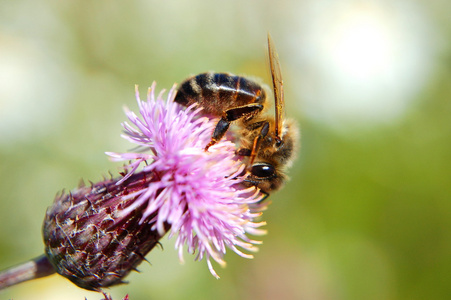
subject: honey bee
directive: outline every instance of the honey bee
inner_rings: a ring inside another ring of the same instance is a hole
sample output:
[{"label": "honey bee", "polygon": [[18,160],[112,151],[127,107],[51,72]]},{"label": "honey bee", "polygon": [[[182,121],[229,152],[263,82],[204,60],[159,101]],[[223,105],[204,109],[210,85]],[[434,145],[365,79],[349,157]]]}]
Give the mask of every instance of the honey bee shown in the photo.
[{"label": "honey bee", "polygon": [[275,105],[275,116],[266,116],[262,114],[267,105],[267,92],[260,84],[248,78],[226,73],[219,73],[207,72],[186,79],[179,87],[174,101],[186,107],[196,103],[203,107],[203,113],[207,115],[220,118],[214,130],[210,141],[205,148],[206,152],[213,145],[223,138],[232,122],[235,122],[240,129],[239,133],[240,141],[236,154],[242,157],[250,174],[245,180],[245,185],[258,187],[267,196],[273,191],[279,189],[287,178],[284,172],[287,167],[291,166],[298,143],[298,129],[293,121],[285,118],[284,111],[284,101],[283,84],[279,61],[272,39],[268,33],[268,50]]}]

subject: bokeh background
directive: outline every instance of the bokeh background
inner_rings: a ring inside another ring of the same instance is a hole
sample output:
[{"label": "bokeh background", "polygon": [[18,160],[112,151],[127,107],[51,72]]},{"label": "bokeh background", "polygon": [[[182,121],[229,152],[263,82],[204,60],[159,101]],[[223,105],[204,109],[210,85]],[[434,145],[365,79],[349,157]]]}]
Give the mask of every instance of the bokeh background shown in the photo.
[{"label": "bokeh background", "polygon": [[[120,138],[124,104],[135,110],[134,84],[140,84],[142,91],[156,79],[159,88],[168,88],[190,75],[209,70],[225,71],[258,77],[269,83],[265,34],[271,33],[278,49],[284,77],[287,113],[302,126],[302,149],[290,174],[291,180],[282,191],[272,195],[273,203],[264,216],[269,232],[254,259],[249,261],[229,252],[226,269],[216,266],[221,279],[217,281],[209,274],[205,261],[193,263],[193,256],[185,255],[186,264],[180,265],[172,240],[162,240],[164,250],[156,249],[147,256],[151,264],[143,263],[139,273],[129,275],[130,284],[112,288],[110,292],[115,300],[129,294],[131,299],[331,299],[449,299],[451,294],[451,157],[451,2],[444,0],[328,1],[324,0],[208,1],[60,1],[0,0],[0,270],[42,254],[41,225],[45,211],[59,190],[75,188],[81,178],[96,181],[109,171],[116,172],[118,165],[108,161],[104,151],[125,151],[131,146]],[[55,275],[0,291],[0,299],[101,299],[101,295],[79,289],[64,278]]]}]

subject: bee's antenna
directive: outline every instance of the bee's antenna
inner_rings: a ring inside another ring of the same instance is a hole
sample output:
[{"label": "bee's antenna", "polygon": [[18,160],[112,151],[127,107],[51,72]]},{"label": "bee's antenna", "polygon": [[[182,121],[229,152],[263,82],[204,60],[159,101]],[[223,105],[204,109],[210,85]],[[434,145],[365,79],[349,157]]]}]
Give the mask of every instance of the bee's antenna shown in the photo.
[{"label": "bee's antenna", "polygon": [[281,132],[284,110],[284,98],[283,83],[278,55],[275,49],[274,42],[273,42],[270,34],[268,32],[268,47],[270,67],[273,85],[275,105],[275,135],[277,139],[281,142],[280,136]]}]

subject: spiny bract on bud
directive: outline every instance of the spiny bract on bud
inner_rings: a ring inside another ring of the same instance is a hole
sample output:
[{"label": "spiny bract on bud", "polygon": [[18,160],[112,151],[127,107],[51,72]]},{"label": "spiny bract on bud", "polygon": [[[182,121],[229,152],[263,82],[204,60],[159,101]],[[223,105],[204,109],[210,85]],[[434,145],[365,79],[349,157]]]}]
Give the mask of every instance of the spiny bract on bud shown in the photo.
[{"label": "spiny bract on bud", "polygon": [[216,122],[200,115],[201,108],[190,107],[185,109],[173,102],[175,87],[170,90],[167,102],[162,99],[162,92],[156,99],[154,94],[155,84],[148,91],[147,101],[141,101],[136,91],[141,118],[131,111],[125,111],[132,125],[123,122],[125,133],[123,137],[139,145],[139,152],[122,154],[107,152],[116,161],[127,161],[122,177],[106,180],[86,186],[81,186],[70,193],[63,193],[57,196],[54,203],[48,210],[44,222],[43,231],[46,254],[56,271],[82,288],[96,290],[123,282],[125,276],[137,267],[162,236],[170,229],[170,237],[175,235],[181,261],[185,244],[189,253],[197,252],[196,260],[205,256],[211,273],[218,278],[211,264],[211,258],[221,265],[225,264],[223,259],[227,247],[247,259],[253,256],[239,250],[255,251],[257,242],[248,238],[247,234],[263,234],[264,230],[258,229],[265,222],[254,222],[266,205],[261,203],[262,196],[254,187],[246,188],[242,185],[246,175],[242,175],[245,167],[235,153],[235,144],[224,139],[204,152]]},{"label": "spiny bract on bud", "polygon": [[66,277],[82,288],[93,290],[121,283],[123,278],[142,261],[144,257],[158,242],[161,236],[157,231],[152,230],[148,224],[140,223],[143,210],[137,210],[125,219],[118,214],[134,199],[124,200],[124,196],[139,190],[145,189],[154,178],[153,174],[142,172],[129,177],[126,181],[118,184],[118,180],[107,180],[88,186],[82,186],[70,193],[58,195],[53,206],[48,209],[44,223],[43,233],[47,257],[58,273]]}]

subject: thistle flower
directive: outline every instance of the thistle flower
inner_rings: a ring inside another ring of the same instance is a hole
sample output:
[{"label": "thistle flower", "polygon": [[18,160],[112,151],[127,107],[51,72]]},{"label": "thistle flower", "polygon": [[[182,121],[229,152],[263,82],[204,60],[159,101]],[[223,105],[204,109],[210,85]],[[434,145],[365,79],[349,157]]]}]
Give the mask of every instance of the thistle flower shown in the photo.
[{"label": "thistle flower", "polygon": [[83,185],[71,192],[58,195],[53,205],[48,210],[44,221],[43,232],[47,258],[58,273],[66,277],[82,288],[96,290],[123,282],[123,278],[138,266],[145,256],[170,229],[169,237],[176,237],[176,246],[182,261],[184,246],[190,254],[197,252],[196,259],[201,261],[205,256],[210,272],[219,279],[212,266],[211,259],[222,265],[226,265],[223,258],[227,247],[245,258],[252,258],[251,252],[255,251],[258,242],[249,238],[247,234],[264,234],[260,228],[265,222],[254,222],[266,205],[261,203],[262,196],[254,187],[246,188],[242,185],[246,175],[243,164],[235,154],[235,146],[232,141],[224,140],[211,147],[208,152],[203,150],[209,141],[216,122],[202,115],[201,108],[191,107],[185,109],[173,102],[175,87],[170,90],[167,101],[163,100],[162,92],[156,99],[154,92],[155,82],[148,92],[147,101],[141,101],[136,87],[140,117],[131,111],[125,110],[130,123],[122,123],[125,130],[123,137],[137,145],[136,153],[107,153],[114,161],[127,161],[121,178],[106,179],[88,186]]}]

